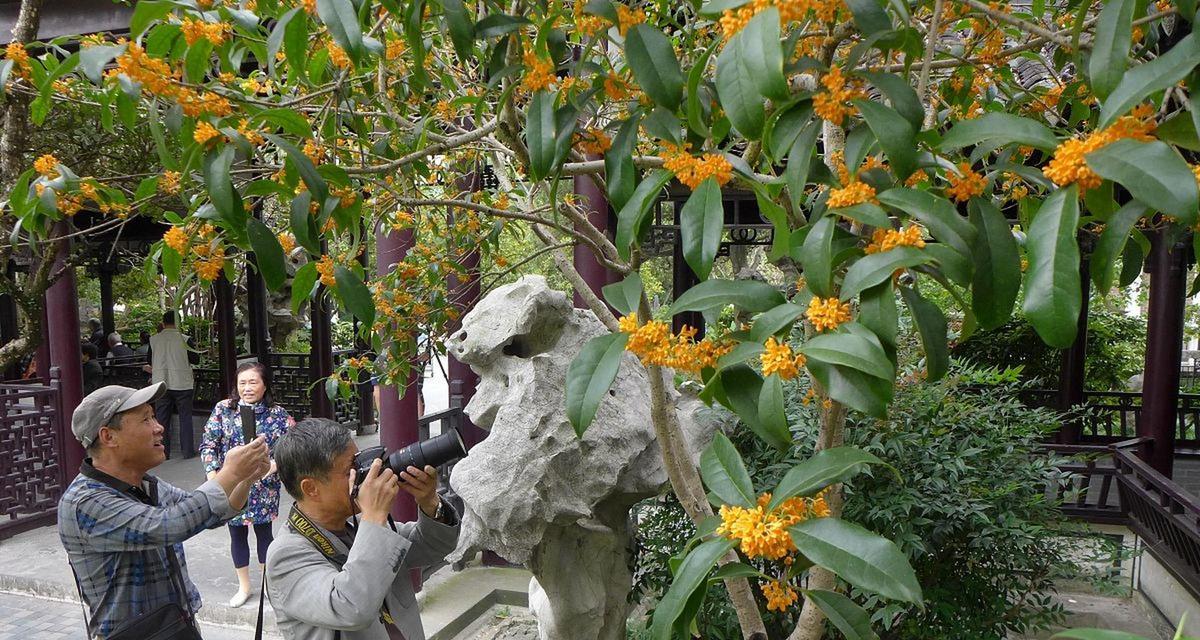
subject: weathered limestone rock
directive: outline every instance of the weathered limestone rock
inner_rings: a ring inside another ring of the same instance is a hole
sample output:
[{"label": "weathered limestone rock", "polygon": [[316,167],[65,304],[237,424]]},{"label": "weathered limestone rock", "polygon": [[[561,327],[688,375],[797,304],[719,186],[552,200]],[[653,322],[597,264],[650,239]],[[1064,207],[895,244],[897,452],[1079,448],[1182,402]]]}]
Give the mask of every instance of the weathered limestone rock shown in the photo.
[{"label": "weathered limestone rock", "polygon": [[[478,388],[466,411],[474,423],[491,433],[454,467],[450,485],[465,503],[462,533],[453,561],[482,548],[492,550],[510,561],[527,564],[537,580],[531,587],[542,640],[624,639],[628,594],[631,589],[629,508],[638,501],[661,492],[668,483],[651,422],[647,373],[635,356],[625,353],[618,376],[583,439],[577,437],[565,415],[565,376],[575,355],[589,339],[608,332],[591,311],[574,309],[564,293],[549,288],[541,276],[527,276],[488,295],[464,318],[463,329],[446,344],[450,353],[481,375]],[[676,400],[689,451],[696,457],[712,437],[715,421],[694,419],[703,404],[692,398]]]}]

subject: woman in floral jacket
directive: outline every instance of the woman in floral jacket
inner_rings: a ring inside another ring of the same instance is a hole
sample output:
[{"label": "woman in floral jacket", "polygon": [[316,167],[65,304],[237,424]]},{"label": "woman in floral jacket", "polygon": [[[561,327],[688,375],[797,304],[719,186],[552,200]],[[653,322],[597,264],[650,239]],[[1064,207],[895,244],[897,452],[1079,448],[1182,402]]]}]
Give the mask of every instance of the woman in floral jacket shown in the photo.
[{"label": "woman in floral jacket", "polygon": [[[277,441],[295,422],[285,409],[272,403],[269,385],[269,376],[265,366],[257,362],[247,362],[238,367],[234,392],[231,398],[218,402],[205,426],[200,452],[208,478],[214,477],[223,464],[226,453],[233,447],[243,444],[244,439],[240,415],[240,405],[248,405],[254,407],[257,433],[265,436],[269,448],[272,452]],[[257,553],[260,565],[265,565],[268,548],[273,539],[272,523],[278,515],[281,485],[272,459],[270,473],[252,487],[245,510],[228,522],[231,539],[232,558],[239,582],[239,590],[229,601],[230,607],[240,607],[250,596],[248,528],[253,525],[257,542]]]}]

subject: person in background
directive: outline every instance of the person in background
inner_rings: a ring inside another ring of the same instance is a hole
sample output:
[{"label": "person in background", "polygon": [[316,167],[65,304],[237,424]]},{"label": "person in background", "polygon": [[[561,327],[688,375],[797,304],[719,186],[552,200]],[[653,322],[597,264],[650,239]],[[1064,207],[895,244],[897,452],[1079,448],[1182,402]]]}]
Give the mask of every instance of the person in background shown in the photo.
[{"label": "person in background", "polygon": [[109,353],[111,357],[128,357],[136,355],[133,349],[123,343],[121,334],[117,332],[111,332],[108,337]]},{"label": "person in background", "polygon": [[97,360],[97,350],[95,346],[89,342],[81,342],[81,352],[83,393],[87,395],[100,388],[103,384],[104,372],[101,366]]},{"label": "person in background", "polygon": [[[275,444],[295,422],[284,408],[272,402],[268,370],[259,362],[247,362],[238,367],[236,374],[236,386],[232,397],[217,403],[205,427],[200,449],[200,454],[209,480],[217,476],[224,464],[226,455],[230,449],[244,443],[239,407],[250,406],[255,411],[257,433],[266,438],[269,451],[273,451]],[[260,569],[266,563],[267,551],[273,539],[272,523],[278,517],[281,485],[272,460],[269,474],[252,487],[246,509],[227,523],[231,540],[231,553],[240,588],[229,601],[230,607],[241,607],[252,594],[249,570],[249,528],[253,526]]]},{"label": "person in background", "polygon": [[142,330],[139,335],[140,345],[134,350],[136,354],[144,356],[148,355],[150,347],[150,332]]},{"label": "person in background", "polygon": [[102,357],[106,355],[108,347],[107,337],[104,332],[101,321],[95,318],[89,319],[90,333],[87,340],[97,348],[97,357]]},{"label": "person in background", "polygon": [[192,415],[192,406],[194,395],[194,381],[187,340],[175,325],[175,311],[167,311],[163,314],[162,329],[150,339],[150,346],[147,356],[149,363],[142,368],[151,374],[151,383],[166,382],[167,393],[156,400],[155,408],[156,418],[166,429],[165,441],[169,458],[170,444],[170,417],[173,412],[178,415],[180,428],[180,445],[184,458],[191,458],[197,455],[194,442]]},{"label": "person in background", "polygon": [[164,429],[155,419],[151,403],[166,392],[164,382],[138,390],[114,385],[103,387],[84,398],[71,417],[72,433],[85,448],[88,456],[58,503],[58,532],[88,611],[88,638],[104,638],[131,625],[148,622],[153,612],[174,602],[194,627],[194,613],[202,606],[199,592],[188,576],[183,541],[230,518],[244,507],[250,487],[270,469],[265,438],[228,451],[222,471],[192,492],[181,490],[147,473],[165,460]]}]

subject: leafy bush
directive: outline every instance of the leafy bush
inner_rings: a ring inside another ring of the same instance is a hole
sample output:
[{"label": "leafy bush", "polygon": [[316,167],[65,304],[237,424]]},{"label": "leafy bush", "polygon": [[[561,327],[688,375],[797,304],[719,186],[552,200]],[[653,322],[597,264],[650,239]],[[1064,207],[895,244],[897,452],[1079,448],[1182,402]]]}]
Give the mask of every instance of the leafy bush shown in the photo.
[{"label": "leafy bush", "polygon": [[[1143,371],[1146,325],[1144,318],[1134,317],[1100,308],[1090,310],[1085,363],[1085,384],[1087,389],[1102,391],[1126,389],[1127,379]],[[1055,386],[1059,377],[1062,351],[1048,346],[1037,336],[1032,325],[1021,315],[1014,315],[1013,319],[995,331],[979,332],[953,348],[952,353],[955,357],[983,366],[1012,367],[1023,366],[1024,380],[1040,380],[1043,385]]]},{"label": "leafy bush", "polygon": [[[1062,608],[1048,597],[1057,578],[1100,579],[1089,574],[1090,558],[1081,558],[1070,538],[1082,534],[1080,528],[1066,521],[1043,488],[1060,477],[1052,459],[1036,449],[1038,442],[1058,427],[1053,412],[1025,407],[1016,398],[1014,385],[967,390],[979,378],[1004,378],[1003,372],[959,369],[938,384],[911,380],[900,385],[886,421],[859,419],[846,431],[847,444],[858,446],[891,464],[902,481],[889,471],[878,469],[846,485],[846,518],[895,541],[909,557],[925,592],[925,610],[854,594],[873,614],[886,639],[995,638],[1045,627],[1060,620]],[[695,532],[680,506],[670,498],[643,502],[638,511],[639,552],[634,594],[643,597],[661,593],[670,582],[669,561]],[[785,458],[742,428],[733,437],[758,487],[773,485],[796,460],[810,456],[817,429],[816,411],[797,402],[788,411],[797,446]],[[735,613],[726,600],[710,595],[697,617],[697,631],[705,638],[738,638]],[[785,614],[767,618],[771,637],[785,637],[800,609],[794,607]],[[805,395],[803,386],[790,394],[793,399]]]}]

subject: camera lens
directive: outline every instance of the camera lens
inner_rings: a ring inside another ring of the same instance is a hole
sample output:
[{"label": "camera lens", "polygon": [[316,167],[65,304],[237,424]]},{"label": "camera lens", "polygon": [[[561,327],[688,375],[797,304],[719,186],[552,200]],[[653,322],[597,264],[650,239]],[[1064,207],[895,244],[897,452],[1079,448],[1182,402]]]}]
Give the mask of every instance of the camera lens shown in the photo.
[{"label": "camera lens", "polygon": [[388,466],[397,474],[405,471],[410,465],[422,470],[426,466],[438,467],[467,455],[464,443],[457,429],[453,428],[436,437],[423,441],[414,443],[395,452],[387,460]]}]

